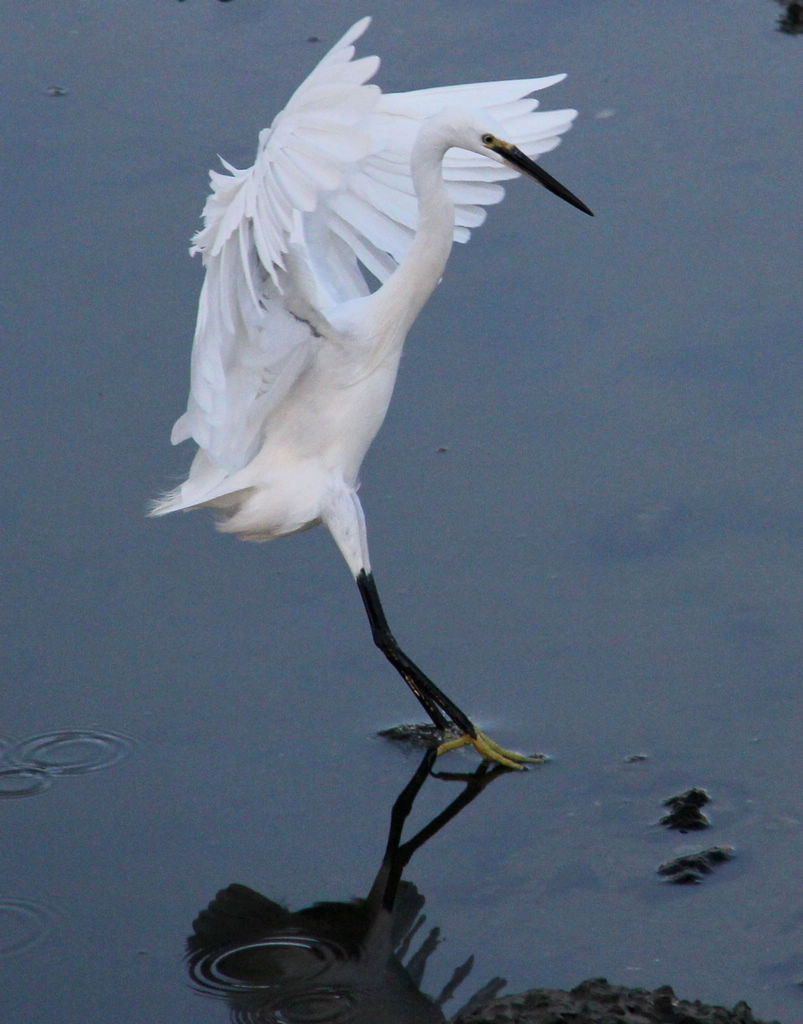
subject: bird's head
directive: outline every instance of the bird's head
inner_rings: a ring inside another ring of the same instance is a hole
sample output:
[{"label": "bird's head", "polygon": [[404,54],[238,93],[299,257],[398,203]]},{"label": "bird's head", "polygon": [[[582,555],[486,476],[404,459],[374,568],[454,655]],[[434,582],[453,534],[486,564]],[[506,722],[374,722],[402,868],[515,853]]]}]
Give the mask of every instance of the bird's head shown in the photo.
[{"label": "bird's head", "polygon": [[593,216],[592,212],[583,202],[513,143],[503,139],[501,130],[485,112],[469,110],[455,107],[444,111],[437,118],[444,135],[449,141],[449,145],[469,150],[494,159],[498,162],[509,165],[519,172],[533,178],[549,191],[586,214]]},{"label": "bird's head", "polygon": [[587,205],[515,145],[501,138],[495,132],[481,132],[480,140],[485,153],[493,156],[539,182],[546,189],[588,215],[594,215]]}]

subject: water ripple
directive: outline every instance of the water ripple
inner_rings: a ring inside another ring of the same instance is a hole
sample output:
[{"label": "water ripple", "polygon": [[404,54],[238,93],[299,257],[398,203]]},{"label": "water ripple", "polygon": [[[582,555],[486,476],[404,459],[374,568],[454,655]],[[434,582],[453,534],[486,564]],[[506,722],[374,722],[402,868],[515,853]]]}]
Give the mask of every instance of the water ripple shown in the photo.
[{"label": "water ripple", "polygon": [[324,976],[334,967],[348,959],[346,952],[336,943],[302,935],[271,937],[233,948],[208,951],[191,959],[190,968],[191,978],[199,988],[228,998],[232,1005],[232,1021],[236,1024],[254,1024],[268,1020],[283,1024],[344,1024],[354,1016],[355,996],[345,985],[327,983]]},{"label": "water ripple", "polygon": [[48,772],[40,768],[20,766],[0,769],[0,799],[27,797],[39,794],[51,786],[53,780]]},{"label": "water ripple", "polygon": [[222,951],[211,951],[193,959],[191,965],[192,978],[203,988],[216,990],[226,994],[239,990],[249,991],[266,990],[286,983],[289,977],[296,983],[309,983],[324,974],[333,964],[346,959],[346,955],[339,945],[311,937],[295,935],[271,937]]},{"label": "water ripple", "polygon": [[82,774],[104,769],[118,763],[127,756],[131,748],[131,740],[120,734],[109,732],[78,730],[65,730],[32,736],[13,745],[4,752],[4,759],[24,768],[32,768],[53,776]]},{"label": "water ripple", "polygon": [[0,957],[18,954],[30,948],[43,936],[51,922],[52,914],[46,907],[34,901],[16,898],[0,898]]},{"label": "water ripple", "polygon": [[349,991],[322,986],[302,993],[274,997],[263,995],[259,1001],[250,1006],[232,1006],[230,1018],[233,1024],[318,1024],[347,1024],[355,1019],[355,1000]]}]

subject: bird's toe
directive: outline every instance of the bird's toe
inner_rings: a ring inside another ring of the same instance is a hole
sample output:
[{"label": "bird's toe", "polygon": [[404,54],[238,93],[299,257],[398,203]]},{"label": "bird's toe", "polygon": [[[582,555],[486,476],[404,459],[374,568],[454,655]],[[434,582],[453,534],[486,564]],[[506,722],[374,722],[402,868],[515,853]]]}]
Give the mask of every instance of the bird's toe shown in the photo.
[{"label": "bird's toe", "polygon": [[546,757],[540,754],[532,755],[527,755],[505,748],[479,730],[476,730],[476,735],[472,736],[467,733],[458,738],[444,742],[438,748],[438,755],[469,745],[473,746],[484,760],[496,763],[513,770],[524,770],[527,764],[540,764],[546,762]]}]

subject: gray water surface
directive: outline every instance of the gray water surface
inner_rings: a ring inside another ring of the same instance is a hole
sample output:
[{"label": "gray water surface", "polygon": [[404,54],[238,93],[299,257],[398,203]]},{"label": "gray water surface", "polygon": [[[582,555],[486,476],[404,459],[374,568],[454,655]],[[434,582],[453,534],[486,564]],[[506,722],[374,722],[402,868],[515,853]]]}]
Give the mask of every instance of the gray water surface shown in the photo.
[{"label": "gray water surface", "polygon": [[[8,1024],[227,1020],[226,1005],[193,992],[183,954],[192,921],[220,888],[238,881],[291,908],[365,895],[381,862],[390,807],[418,760],[375,736],[376,730],[418,717],[415,703],[372,645],[357,592],[331,540],[321,529],[261,547],[217,535],[203,513],[147,521],[147,501],[182,478],[191,452],[169,447],[170,426],[184,407],[201,264],[185,255],[218,153],[240,167],[252,163],[258,134],[329,45],[365,12],[376,17],[359,50],[383,57],[378,80],[386,90],[567,71],[569,78],[543,95],[544,107],[577,106],[577,124],[543,164],[596,211],[593,222],[529,183],[515,181],[468,246],[455,249],[443,282],[410,335],[392,408],[361,474],[375,571],[396,635],[422,666],[504,744],[551,754],[548,766],[500,779],[417,853],[408,871],[444,941],[430,958],[422,986],[435,994],[471,953],[474,970],[446,1014],[494,974],[514,991],[538,985],[566,988],[594,975],[728,1005],[745,998],[761,1018],[803,1019],[802,506],[800,292],[801,42],[775,27],[783,8],[770,0],[718,3],[374,3],[370,12],[346,3],[186,0],[28,0],[2,10],[3,350],[3,704],[0,785],[5,817],[0,865],[0,991]],[[668,886],[655,869],[671,857],[718,843],[736,852],[698,887]],[[693,785],[711,793],[709,831],[684,835],[661,828],[662,800]],[[451,783],[430,779],[415,814],[433,814],[454,795]],[[469,753],[447,767],[473,770]]]}]

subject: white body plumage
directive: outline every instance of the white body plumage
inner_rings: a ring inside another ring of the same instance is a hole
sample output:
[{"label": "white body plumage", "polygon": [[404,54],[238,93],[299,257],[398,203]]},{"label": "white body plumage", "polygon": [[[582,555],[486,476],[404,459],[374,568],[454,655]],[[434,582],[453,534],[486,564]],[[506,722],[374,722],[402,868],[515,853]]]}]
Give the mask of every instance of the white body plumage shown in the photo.
[{"label": "white body plumage", "polygon": [[[377,57],[353,60],[353,44],[370,22],[360,20],[322,60],[261,137],[253,168],[212,174],[213,187],[193,249],[202,253],[207,273],[199,304],[188,409],[175,425],[172,441],[194,439],[199,448],[186,482],[154,505],[153,515],[208,505],[220,512],[220,529],[262,541],[325,522],[354,574],[370,571],[364,522],[356,491],[359,467],[387,412],[406,334],[443,273],[454,240],[465,241],[486,216],[482,205],[498,202],[504,193],[498,181],[518,175],[500,139],[514,135],[522,155],[531,157],[554,148],[575,117],[573,109],[540,113],[529,94],[564,77],[475,84],[388,95],[366,83],[379,66]],[[380,284],[371,293],[361,266]]]}]

